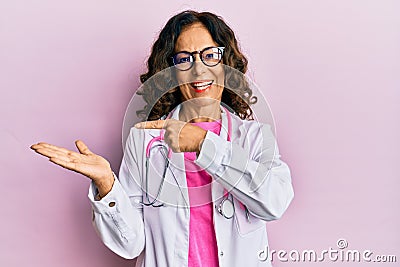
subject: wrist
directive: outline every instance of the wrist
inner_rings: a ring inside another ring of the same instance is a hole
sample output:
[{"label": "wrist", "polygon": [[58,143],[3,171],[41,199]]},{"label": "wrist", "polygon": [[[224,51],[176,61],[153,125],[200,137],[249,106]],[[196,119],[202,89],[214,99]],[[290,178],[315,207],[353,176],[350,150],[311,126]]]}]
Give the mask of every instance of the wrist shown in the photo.
[{"label": "wrist", "polygon": [[94,183],[97,188],[98,192],[98,193],[95,197],[96,200],[99,200],[108,194],[111,190],[113,186],[115,179],[115,174],[111,171],[109,175],[101,179],[95,180]]},{"label": "wrist", "polygon": [[196,156],[199,156],[202,146],[203,143],[205,139],[207,132],[208,131],[204,131],[204,133],[199,142],[196,152]]}]

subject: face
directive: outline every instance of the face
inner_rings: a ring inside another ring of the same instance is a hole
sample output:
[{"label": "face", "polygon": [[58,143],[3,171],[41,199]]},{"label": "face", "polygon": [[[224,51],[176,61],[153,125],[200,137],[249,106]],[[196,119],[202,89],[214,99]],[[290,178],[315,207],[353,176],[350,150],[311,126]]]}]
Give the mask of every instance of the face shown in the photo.
[{"label": "face", "polygon": [[[221,100],[224,84],[224,73],[222,64],[222,60],[218,65],[212,67],[206,66],[201,60],[199,54],[195,54],[195,62],[191,68],[185,71],[176,70],[176,74],[184,100],[198,100],[203,104],[207,104],[207,99],[211,101]],[[218,47],[218,45],[212,38],[212,37],[206,28],[201,23],[197,23],[189,26],[182,31],[177,40],[175,47],[175,53],[183,51],[193,52],[196,51],[201,51],[205,48],[210,47]],[[200,102],[198,101],[191,101],[194,102]]]}]

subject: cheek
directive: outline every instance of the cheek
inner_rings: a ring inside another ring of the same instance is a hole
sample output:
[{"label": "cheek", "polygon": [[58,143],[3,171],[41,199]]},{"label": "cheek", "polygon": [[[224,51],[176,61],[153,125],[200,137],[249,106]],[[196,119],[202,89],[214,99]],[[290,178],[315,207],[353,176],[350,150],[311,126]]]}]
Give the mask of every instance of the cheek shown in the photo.
[{"label": "cheek", "polygon": [[184,99],[189,99],[191,95],[191,91],[188,84],[186,83],[191,82],[190,74],[188,76],[189,72],[180,72],[180,71],[176,73],[176,78],[179,88],[180,91]]},{"label": "cheek", "polygon": [[186,72],[181,71],[177,71],[176,74],[176,78],[179,85],[185,83],[190,82],[191,76],[189,71],[184,71]]},{"label": "cheek", "polygon": [[217,98],[221,98],[224,88],[223,86],[217,85],[215,92],[215,97]]},{"label": "cheek", "polygon": [[179,89],[182,95],[183,99],[187,100],[188,99],[192,97],[190,97],[191,95],[191,90],[187,84],[183,84],[179,86]]},{"label": "cheek", "polygon": [[224,87],[224,81],[225,77],[223,68],[221,68],[223,67],[219,68],[214,71],[214,75],[216,79],[216,83],[220,86]]}]

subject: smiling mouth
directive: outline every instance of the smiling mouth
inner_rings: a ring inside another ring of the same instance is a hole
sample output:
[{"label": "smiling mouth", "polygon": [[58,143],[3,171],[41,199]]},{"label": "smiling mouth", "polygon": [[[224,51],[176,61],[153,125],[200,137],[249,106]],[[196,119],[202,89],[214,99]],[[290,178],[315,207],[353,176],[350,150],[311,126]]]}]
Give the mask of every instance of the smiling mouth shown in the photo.
[{"label": "smiling mouth", "polygon": [[210,88],[213,83],[213,80],[210,80],[206,81],[198,81],[190,83],[191,87],[195,90],[196,93],[200,93],[204,92],[208,89]]}]

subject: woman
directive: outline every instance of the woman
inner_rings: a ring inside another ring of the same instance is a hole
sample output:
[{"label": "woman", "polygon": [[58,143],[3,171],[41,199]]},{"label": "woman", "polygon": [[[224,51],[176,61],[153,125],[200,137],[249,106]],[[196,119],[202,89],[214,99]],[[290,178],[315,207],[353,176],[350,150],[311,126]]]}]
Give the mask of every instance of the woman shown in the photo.
[{"label": "woman", "polygon": [[[63,167],[83,174],[93,180],[88,194],[93,208],[93,222],[102,241],[117,254],[126,258],[138,258],[136,266],[271,266],[270,260],[260,261],[258,255],[268,244],[265,222],[279,218],[287,208],[293,197],[289,167],[280,160],[270,126],[258,124],[250,119],[252,114],[249,105],[255,101],[248,86],[239,77],[229,89],[226,85],[235,80],[229,69],[245,74],[247,67],[247,60],[240,52],[233,32],[220,17],[208,12],[185,11],[171,18],[163,29],[154,45],[148,61],[148,72],[140,77],[143,83],[170,66],[172,75],[178,86],[167,91],[154,83],[143,87],[140,93],[148,104],[139,113],[148,115],[148,121],[136,124],[128,138],[118,179],[113,173],[108,162],[102,157],[91,152],[82,141],[75,142],[79,153],[45,143],[35,144],[31,148]],[[221,105],[223,101],[236,115]]]}]

